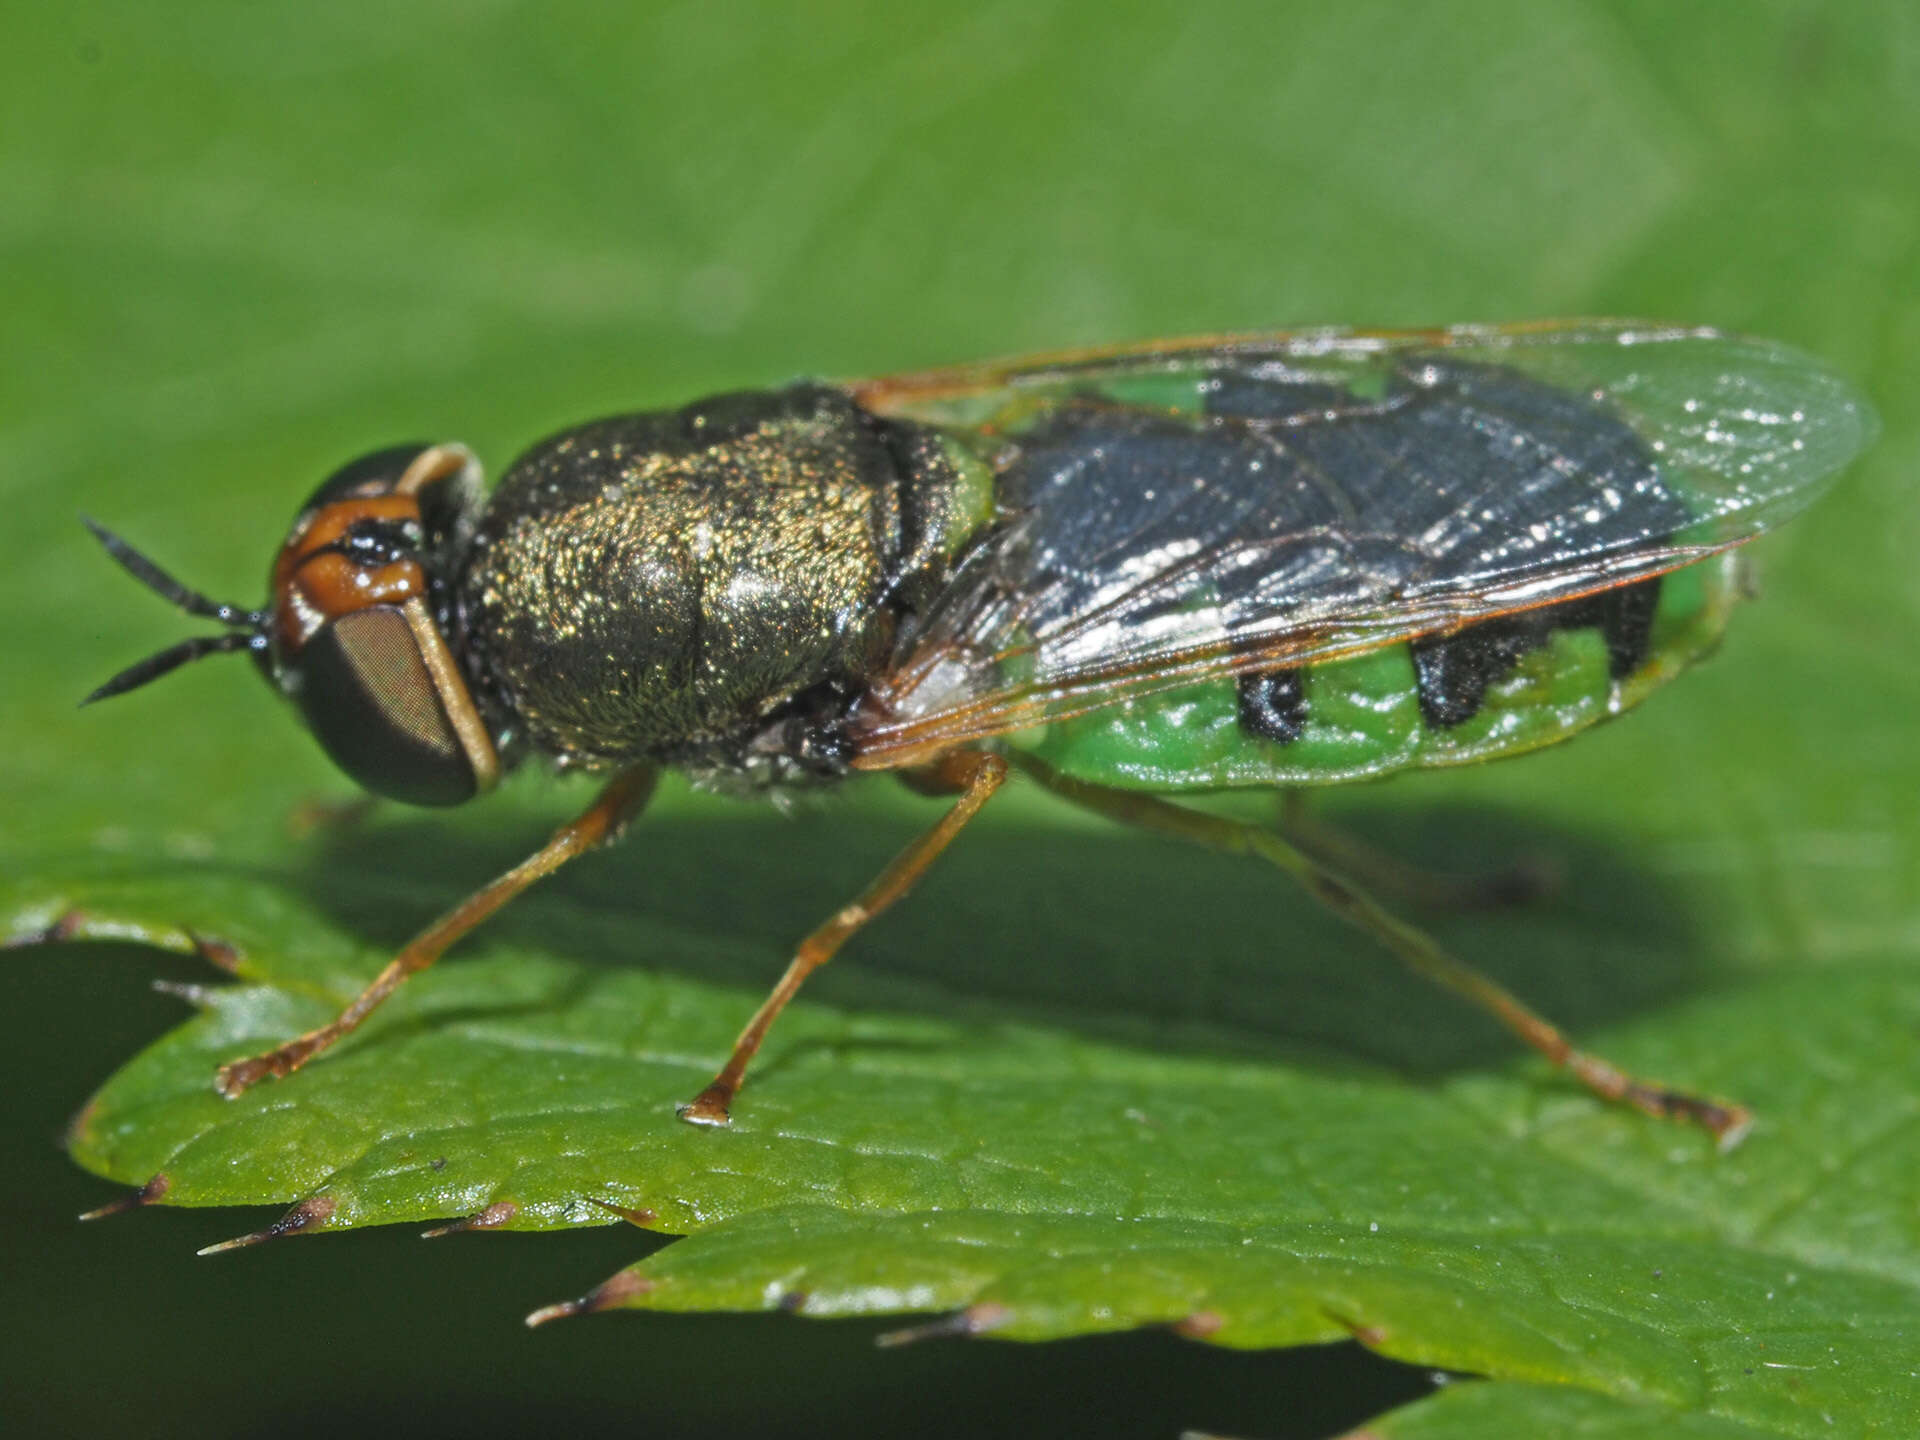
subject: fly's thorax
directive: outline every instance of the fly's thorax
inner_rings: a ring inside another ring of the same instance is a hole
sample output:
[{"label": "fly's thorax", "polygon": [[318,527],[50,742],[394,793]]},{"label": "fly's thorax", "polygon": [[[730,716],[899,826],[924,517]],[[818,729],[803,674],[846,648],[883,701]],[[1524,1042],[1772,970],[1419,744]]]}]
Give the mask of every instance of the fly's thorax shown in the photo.
[{"label": "fly's thorax", "polygon": [[835,388],[800,384],[785,390],[724,395],[675,411],[612,418],[567,431],[530,450],[502,477],[469,548],[457,595],[468,672],[483,702],[529,745],[565,766],[597,768],[648,758],[712,768],[759,766],[831,773],[843,763],[831,730],[885,656],[910,597],[927,593],[952,547],[944,541],[956,473],[916,427],[875,420]]}]

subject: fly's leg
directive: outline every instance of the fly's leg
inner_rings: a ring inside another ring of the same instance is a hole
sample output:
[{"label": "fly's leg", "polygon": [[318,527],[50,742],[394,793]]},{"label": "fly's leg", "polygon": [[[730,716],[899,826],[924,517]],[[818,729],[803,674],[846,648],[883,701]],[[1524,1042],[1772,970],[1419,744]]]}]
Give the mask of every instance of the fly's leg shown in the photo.
[{"label": "fly's leg", "polygon": [[1149,795],[1106,788],[1067,777],[1029,756],[1017,755],[1014,762],[1049,789],[1076,804],[1116,820],[1225,851],[1262,858],[1292,876],[1316,899],[1377,939],[1419,975],[1466,998],[1603,1099],[1629,1104],[1651,1115],[1698,1124],[1712,1132],[1723,1150],[1737,1144],[1751,1124],[1751,1113],[1742,1107],[1686,1094],[1634,1077],[1600,1058],[1575,1049],[1558,1029],[1492,980],[1445,952],[1432,938],[1383,909],[1365,893],[1270,830],[1257,825],[1187,809]]},{"label": "fly's leg", "polygon": [[904,896],[1007,778],[1007,761],[995,754],[959,750],[937,761],[930,774],[918,776],[920,786],[959,791],[959,798],[943,818],[900,853],[856,900],[850,903],[801,942],[788,968],[743,1030],[720,1072],[693,1100],[679,1108],[679,1117],[693,1124],[716,1126],[730,1123],[730,1107],[742,1084],[746,1069],[778,1015],[792,999],[808,976],[833,957],[843,943],[873,918]]},{"label": "fly's leg", "polygon": [[295,840],[303,840],[317,833],[328,832],[343,834],[358,828],[379,806],[379,798],[368,792],[349,798],[331,800],[315,796],[296,804],[287,817],[286,828],[288,835]]},{"label": "fly's leg", "polygon": [[430,966],[445,950],[535,882],[554,872],[569,860],[615,836],[644,808],[657,783],[658,771],[650,767],[634,767],[613,778],[584,813],[555,832],[544,847],[457,906],[409,942],[336,1019],[269,1052],[220,1066],[216,1076],[216,1090],[231,1099],[263,1079],[285,1077],[350,1033],[413,974]]},{"label": "fly's leg", "polygon": [[1294,788],[1282,792],[1278,830],[1293,846],[1365,884],[1371,890],[1404,903],[1438,909],[1487,909],[1528,903],[1555,891],[1562,880],[1558,868],[1549,862],[1522,859],[1502,869],[1474,874],[1453,874],[1430,871],[1397,858],[1312,815],[1305,793]]}]

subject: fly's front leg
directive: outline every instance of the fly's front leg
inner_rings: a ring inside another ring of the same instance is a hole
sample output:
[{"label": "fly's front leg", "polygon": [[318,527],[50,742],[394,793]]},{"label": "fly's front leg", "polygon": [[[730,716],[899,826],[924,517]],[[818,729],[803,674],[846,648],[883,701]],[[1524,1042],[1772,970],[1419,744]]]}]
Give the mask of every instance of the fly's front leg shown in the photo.
[{"label": "fly's front leg", "polygon": [[554,872],[569,860],[618,834],[644,807],[656,786],[658,770],[637,766],[616,776],[583,814],[555,832],[544,848],[476,893],[414,938],[336,1019],[269,1052],[220,1066],[215,1086],[225,1097],[234,1098],[262,1079],[285,1077],[350,1033],[413,974],[430,966],[445,950],[535,882]]},{"label": "fly's front leg", "polygon": [[1500,870],[1474,874],[1451,874],[1426,870],[1380,850],[1313,814],[1305,792],[1290,788],[1282,792],[1278,830],[1292,845],[1365,884],[1369,889],[1405,903],[1440,909],[1484,909],[1529,903],[1556,890],[1562,879],[1558,866],[1526,857]]},{"label": "fly's front leg", "polygon": [[957,750],[914,779],[918,788],[959,792],[959,798],[944,817],[897,856],[878,878],[855,900],[802,941],[785,973],[742,1031],[721,1071],[692,1101],[680,1107],[679,1117],[693,1124],[719,1126],[730,1122],[730,1107],[744,1080],[745,1071],[777,1016],[792,999],[808,976],[829,960],[847,939],[890,905],[904,896],[1007,778],[1007,762],[996,754]]},{"label": "fly's front leg", "polygon": [[1560,1030],[1492,980],[1444,951],[1432,938],[1383,909],[1364,892],[1274,832],[1257,825],[1187,809],[1149,795],[1092,785],[1063,775],[1030,756],[1016,755],[1015,763],[1049,789],[1083,807],[1119,821],[1228,852],[1256,856],[1287,872],[1318,900],[1376,938],[1418,974],[1466,998],[1603,1099],[1626,1103],[1655,1116],[1699,1124],[1713,1133],[1724,1150],[1739,1142],[1752,1122],[1750,1112],[1741,1107],[1687,1094],[1632,1076],[1600,1058],[1575,1049]]},{"label": "fly's front leg", "polygon": [[286,830],[290,837],[300,841],[320,832],[344,834],[360,826],[379,806],[379,797],[368,792],[350,798],[333,800],[312,797],[295,805],[286,820]]}]

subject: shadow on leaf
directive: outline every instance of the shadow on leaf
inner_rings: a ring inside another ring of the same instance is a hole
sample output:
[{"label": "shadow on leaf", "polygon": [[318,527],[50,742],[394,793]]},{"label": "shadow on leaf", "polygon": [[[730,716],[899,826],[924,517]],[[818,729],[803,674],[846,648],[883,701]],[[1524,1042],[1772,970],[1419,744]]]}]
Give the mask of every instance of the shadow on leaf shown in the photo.
[{"label": "shadow on leaf", "polygon": [[[805,992],[853,1011],[927,1009],[929,987],[946,995],[937,1010],[969,1021],[1028,1020],[1135,1045],[1271,1053],[1276,1043],[1429,1075],[1506,1061],[1519,1047],[1490,1021],[1406,971],[1374,941],[1316,905],[1285,877],[1257,863],[1122,831],[996,822],[989,816],[960,841],[910,897],[868,927]],[[676,968],[698,980],[740,986],[742,1021],[799,938],[859,890],[918,830],[911,818],[840,807],[788,817],[766,810],[643,821],[617,849],[581,860],[504,910],[443,965],[496,940],[588,965]],[[1558,893],[1507,909],[1436,913],[1399,910],[1578,1036],[1708,987],[1683,901],[1614,849],[1517,814],[1456,806],[1405,812],[1373,802],[1353,810],[1355,832],[1388,854],[1441,871],[1493,870],[1520,857],[1551,863],[1566,877]],[[312,902],[376,948],[393,948],[485,879],[523,858],[542,830],[518,819],[495,834],[409,815],[329,838],[324,854],[299,876]],[[629,946],[618,938],[623,917],[716,941],[710,963],[648,955],[644,934]]]}]

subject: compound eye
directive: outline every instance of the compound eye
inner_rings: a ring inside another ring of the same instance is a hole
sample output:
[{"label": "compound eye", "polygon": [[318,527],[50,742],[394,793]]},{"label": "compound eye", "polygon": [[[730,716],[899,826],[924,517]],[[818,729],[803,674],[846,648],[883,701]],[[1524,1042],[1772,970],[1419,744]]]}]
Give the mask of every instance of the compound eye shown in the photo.
[{"label": "compound eye", "polygon": [[314,511],[339,500],[392,493],[413,462],[431,447],[423,442],[391,447],[360,457],[335,471],[316,489],[301,508],[302,512]]},{"label": "compound eye", "polygon": [[[346,614],[321,627],[299,651],[293,695],[313,733],[340,768],[371,792],[417,805],[453,805],[471,798],[491,781],[492,751],[484,738],[463,737],[412,622],[401,606],[378,605]],[[484,756],[473,752],[476,745],[487,746]]]},{"label": "compound eye", "polygon": [[362,456],[335,471],[309,497],[298,514],[312,516],[339,502],[405,496],[415,500],[421,521],[431,534],[443,536],[470,526],[480,501],[481,475],[477,460],[464,445],[412,443],[388,448]]}]

